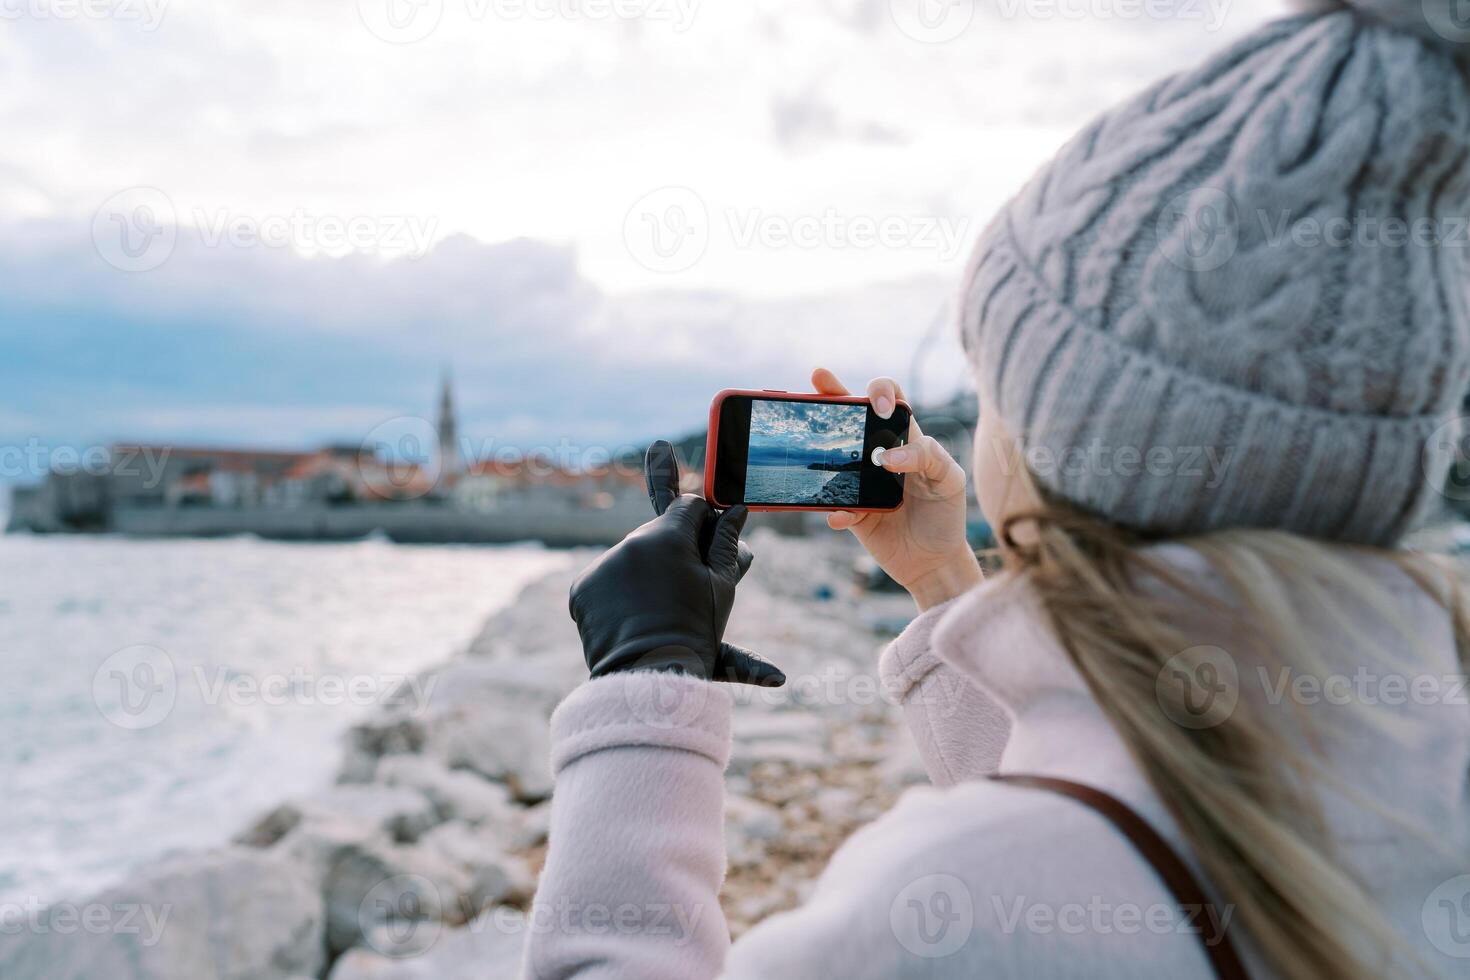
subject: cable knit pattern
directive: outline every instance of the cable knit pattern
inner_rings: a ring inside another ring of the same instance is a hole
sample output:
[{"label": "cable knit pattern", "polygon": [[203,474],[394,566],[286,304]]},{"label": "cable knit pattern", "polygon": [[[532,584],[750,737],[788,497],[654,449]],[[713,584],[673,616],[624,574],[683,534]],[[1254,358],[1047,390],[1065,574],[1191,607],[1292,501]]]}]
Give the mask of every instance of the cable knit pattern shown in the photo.
[{"label": "cable knit pattern", "polygon": [[[1460,430],[1457,414],[1470,382],[1470,93],[1449,42],[1437,44],[1340,9],[1271,23],[1194,70],[1166,79],[1087,127],[997,216],[977,246],[966,282],[962,319],[966,345],[995,407],[1026,447],[1028,464],[1045,487],[1084,509],[1141,530],[1177,534],[1227,527],[1276,527],[1320,537],[1386,545],[1409,529],[1439,488]],[[1371,16],[1396,23],[1411,20],[1407,0],[1376,0]]]}]

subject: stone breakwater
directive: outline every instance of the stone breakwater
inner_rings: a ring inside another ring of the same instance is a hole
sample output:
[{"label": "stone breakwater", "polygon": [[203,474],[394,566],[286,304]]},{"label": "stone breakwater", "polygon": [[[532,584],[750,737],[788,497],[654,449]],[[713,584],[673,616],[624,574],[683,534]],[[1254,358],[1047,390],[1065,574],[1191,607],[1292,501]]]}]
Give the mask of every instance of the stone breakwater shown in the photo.
[{"label": "stone breakwater", "polygon": [[859,498],[861,475],[856,471],[842,471],[827,481],[818,492],[808,499],[805,503],[821,506],[853,506]]},{"label": "stone breakwater", "polygon": [[[228,846],[204,853],[176,855],[138,869],[123,883],[83,902],[33,910],[0,926],[0,975],[10,980],[89,980],[93,978],[273,980],[444,980],[515,976],[527,931],[567,926],[526,917],[545,846],[552,788],[547,721],[556,703],[586,677],[576,633],[565,612],[572,567],[530,585],[514,604],[494,616],[465,653],[441,667],[427,704],[384,711],[350,731],[337,784],[249,819]],[[855,829],[883,812],[905,785],[924,778],[896,710],[884,700],[876,678],[877,657],[885,638],[867,623],[891,624],[908,610],[906,597],[859,595],[852,584],[853,551],[845,537],[795,540],[762,533],[752,542],[758,558],[741,590],[729,634],[784,667],[792,682],[780,690],[738,689],[726,821],[729,873],[721,899],[734,934],[802,900],[832,851]],[[577,568],[593,554],[576,553]]]}]

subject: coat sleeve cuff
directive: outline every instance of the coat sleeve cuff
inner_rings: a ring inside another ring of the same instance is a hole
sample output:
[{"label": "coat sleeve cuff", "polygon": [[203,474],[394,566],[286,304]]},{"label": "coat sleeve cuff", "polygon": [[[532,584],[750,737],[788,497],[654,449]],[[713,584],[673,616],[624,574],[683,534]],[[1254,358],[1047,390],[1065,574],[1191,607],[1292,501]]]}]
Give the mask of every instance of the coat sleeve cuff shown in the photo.
[{"label": "coat sleeve cuff", "polygon": [[635,746],[682,750],[705,756],[723,770],[730,756],[732,695],[720,685],[681,674],[653,671],[629,671],[594,679],[578,687],[558,707],[551,717],[551,764],[554,775],[582,756],[606,749]]},{"label": "coat sleeve cuff", "polygon": [[944,663],[933,651],[932,644],[933,633],[956,600],[952,599],[920,614],[886,648],[880,659],[879,669],[883,688],[897,704],[903,704],[915,687],[921,684],[928,675]]}]

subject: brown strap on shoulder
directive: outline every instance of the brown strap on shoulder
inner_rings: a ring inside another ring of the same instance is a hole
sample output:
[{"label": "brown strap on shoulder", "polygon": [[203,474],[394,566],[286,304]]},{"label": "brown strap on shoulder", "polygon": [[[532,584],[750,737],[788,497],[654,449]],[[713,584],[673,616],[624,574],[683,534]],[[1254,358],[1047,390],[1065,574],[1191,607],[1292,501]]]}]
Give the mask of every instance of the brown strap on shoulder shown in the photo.
[{"label": "brown strap on shoulder", "polygon": [[[989,778],[996,781],[1048,790],[1071,798],[1089,807],[1111,822],[1130,841],[1141,856],[1150,863],[1183,909],[1199,909],[1200,919],[1193,930],[1220,980],[1248,980],[1248,975],[1216,905],[1208,899],[1199,882],[1176,852],[1147,822],[1125,803],[1096,788],[1058,778],[1024,774],[993,774]],[[1207,926],[1214,938],[1205,934]]]}]

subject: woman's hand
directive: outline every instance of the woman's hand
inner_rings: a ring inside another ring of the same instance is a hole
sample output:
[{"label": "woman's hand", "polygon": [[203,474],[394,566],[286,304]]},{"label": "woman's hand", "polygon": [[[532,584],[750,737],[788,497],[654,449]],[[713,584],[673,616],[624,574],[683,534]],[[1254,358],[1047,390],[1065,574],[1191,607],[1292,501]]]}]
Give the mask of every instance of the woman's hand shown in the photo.
[{"label": "woman's hand", "polygon": [[[886,573],[909,591],[922,611],[971,589],[981,581],[980,566],[966,539],[965,473],[959,464],[933,437],[925,436],[914,418],[906,445],[886,452],[881,466],[892,472],[906,474],[903,507],[889,513],[836,511],[827,517],[830,528],[850,530]],[[867,395],[880,417],[888,418],[903,395],[896,381],[881,377],[868,384]],[[820,394],[845,395],[850,393],[829,369],[819,368],[812,375],[813,387]]]},{"label": "woman's hand", "polygon": [[736,507],[719,514],[704,499],[687,495],[674,498],[657,517],[634,531],[585,570],[572,585],[569,606],[583,644],[586,661],[592,678],[633,670],[671,670],[710,680],[773,686],[785,683],[784,673],[756,655],[722,640],[734,601],[736,587],[749,565],[749,551],[742,553],[739,538],[747,517],[746,507]]}]

